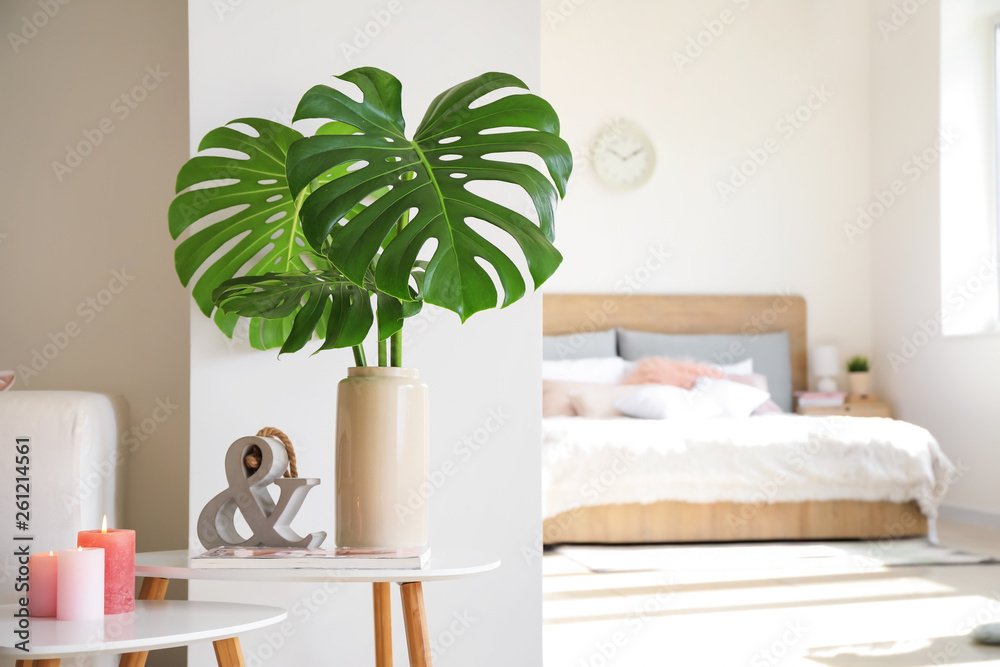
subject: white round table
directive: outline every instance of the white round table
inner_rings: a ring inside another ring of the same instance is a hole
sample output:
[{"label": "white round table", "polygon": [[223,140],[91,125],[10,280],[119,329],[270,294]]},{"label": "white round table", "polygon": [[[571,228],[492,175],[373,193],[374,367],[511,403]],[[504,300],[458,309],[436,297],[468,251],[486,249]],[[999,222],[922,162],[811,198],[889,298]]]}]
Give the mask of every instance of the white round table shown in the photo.
[{"label": "white round table", "polygon": [[17,619],[12,615],[19,608],[15,605],[0,605],[0,655],[17,658],[18,664],[36,667],[54,667],[63,658],[112,653],[123,653],[141,657],[144,663],[147,651],[186,645],[201,641],[214,641],[219,667],[233,667],[244,664],[237,634],[282,622],[287,618],[287,612],[281,608],[256,605],[212,602],[151,600],[136,602],[135,612],[105,616],[91,621],[61,621],[51,618],[30,618],[28,653],[15,648]]},{"label": "white round table", "polygon": [[[227,569],[191,567],[190,557],[198,554],[182,550],[142,553],[136,554],[136,575],[144,577],[139,599],[163,599],[169,579],[292,582],[346,582],[371,583],[373,587],[376,667],[392,666],[390,583],[398,583],[400,587],[410,667],[427,667],[431,665],[430,648],[422,586],[423,582],[456,579],[487,572],[499,567],[501,560],[471,551],[441,550],[434,549],[427,567],[420,569],[389,570],[385,569],[339,569],[239,568]],[[142,667],[143,661],[129,663],[129,667]]]}]

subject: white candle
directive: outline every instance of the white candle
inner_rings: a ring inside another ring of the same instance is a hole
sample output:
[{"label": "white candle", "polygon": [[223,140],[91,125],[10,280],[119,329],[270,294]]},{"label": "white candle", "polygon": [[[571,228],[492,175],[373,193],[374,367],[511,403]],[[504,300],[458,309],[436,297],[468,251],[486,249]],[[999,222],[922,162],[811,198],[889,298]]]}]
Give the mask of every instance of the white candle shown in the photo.
[{"label": "white candle", "polygon": [[104,550],[100,548],[79,548],[60,550],[58,555],[57,598],[57,620],[82,620],[102,618],[104,614]]},{"label": "white candle", "polygon": [[29,589],[28,596],[30,617],[55,617],[57,606],[57,562],[58,558],[54,552],[32,554],[29,558]]}]

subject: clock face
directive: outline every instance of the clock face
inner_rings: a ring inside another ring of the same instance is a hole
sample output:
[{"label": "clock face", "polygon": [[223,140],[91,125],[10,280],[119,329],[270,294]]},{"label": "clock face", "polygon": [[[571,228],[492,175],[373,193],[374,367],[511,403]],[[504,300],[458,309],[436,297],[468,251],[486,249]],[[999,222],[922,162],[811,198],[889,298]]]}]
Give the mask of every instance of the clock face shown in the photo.
[{"label": "clock face", "polygon": [[597,141],[594,148],[594,166],[597,174],[606,184],[619,188],[633,188],[642,185],[652,173],[655,162],[654,150],[651,142],[641,130],[629,125],[620,125],[615,129],[602,135]]}]

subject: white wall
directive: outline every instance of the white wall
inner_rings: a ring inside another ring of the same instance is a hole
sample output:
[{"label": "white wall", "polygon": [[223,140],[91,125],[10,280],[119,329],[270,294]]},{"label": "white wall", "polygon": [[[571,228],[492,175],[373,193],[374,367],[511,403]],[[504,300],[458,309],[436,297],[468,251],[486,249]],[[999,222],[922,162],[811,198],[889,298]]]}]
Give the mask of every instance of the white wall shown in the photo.
[{"label": "white wall", "polygon": [[15,390],[90,390],[124,395],[130,403],[133,434],[122,434],[125,449],[132,450],[117,472],[126,486],[124,527],[135,528],[139,550],[178,548],[187,542],[188,300],[175,275],[166,215],[177,170],[187,157],[187,72],[186,9],[174,3],[131,2],[77,3],[10,0],[0,4],[3,43],[0,47],[0,78],[4,83],[0,196],[4,203],[0,232],[0,367],[19,369]]},{"label": "white wall", "polygon": [[[558,244],[568,259],[546,289],[567,292],[609,292],[626,287],[624,277],[642,278],[651,247],[673,253],[670,261],[640,286],[648,293],[798,293],[808,300],[810,342],[838,344],[843,356],[871,351],[870,240],[865,234],[850,242],[844,228],[855,220],[857,207],[869,202],[869,24],[867,2],[816,0],[724,0],[650,3],[636,0],[582,3],[543,1],[543,91],[563,115],[564,134],[579,157],[562,217]],[[621,116],[643,127],[655,143],[658,164],[651,180],[639,190],[619,194],[604,187],[587,164],[588,147]],[[765,163],[724,201],[717,187],[770,138],[775,141]],[[816,109],[799,112],[810,117],[795,128],[782,119],[807,102],[815,86],[833,94]],[[707,43],[700,53],[690,41]],[[674,57],[694,57],[678,65]]]},{"label": "white wall", "polygon": [[995,264],[997,243],[996,172],[995,27],[1000,17],[1000,0],[957,0],[942,4],[941,21],[940,125],[945,133],[940,159],[941,195],[941,287],[944,298],[942,324],[946,336],[1000,332],[1000,295]]},{"label": "white wall", "polygon": [[[431,471],[451,460],[458,470],[431,498],[431,545],[435,552],[456,544],[483,550],[504,559],[500,571],[465,581],[433,583],[425,586],[431,641],[451,646],[436,657],[435,665],[539,664],[541,652],[540,559],[523,557],[522,546],[533,546],[540,529],[540,369],[540,302],[533,297],[502,312],[481,313],[460,327],[456,316],[433,311],[408,324],[405,362],[418,368],[431,388]],[[190,3],[191,114],[192,148],[206,131],[238,116],[255,115],[288,121],[303,91],[357,65],[378,65],[399,77],[404,87],[404,113],[414,128],[431,99],[445,88],[488,70],[509,71],[538,88],[539,36],[538,5],[531,0],[484,4],[458,0],[394,5],[402,9],[359,54],[347,63],[342,47],[389,5],[381,1],[327,3],[297,0],[290,2]],[[331,350],[315,357],[254,352],[241,343],[233,347],[204,316],[192,315],[191,530],[203,505],[225,486],[222,458],[231,441],[269,424],[286,430],[298,448],[300,475],[321,477],[324,483],[311,493],[295,525],[302,533],[322,529],[333,535],[335,390],[352,359],[349,352]],[[310,585],[248,585],[192,584],[191,598],[254,601],[286,606],[294,612],[288,626],[244,638],[248,665],[310,663],[371,664],[374,655],[369,586],[348,585],[332,592]],[[465,437],[477,437],[492,412],[503,411],[505,425],[471,455],[457,445]],[[403,625],[394,588],[396,664],[405,664]],[[476,621],[453,644],[448,633],[455,614],[468,614]],[[203,650],[191,664],[214,664]],[[233,10],[220,16],[216,10],[221,3]],[[282,631],[282,647],[270,657]]]},{"label": "white wall", "polygon": [[[1000,339],[995,336],[943,337],[934,320],[942,307],[940,161],[936,162],[915,182],[907,180],[907,190],[873,227],[873,309],[875,362],[881,370],[879,389],[893,403],[899,418],[927,427],[939,440],[946,453],[963,466],[963,475],[954,485],[945,502],[950,508],[1000,514],[995,475],[1000,466],[1000,447],[996,446],[1000,420],[995,401],[1000,392]],[[873,31],[872,126],[872,184],[884,184],[901,177],[903,166],[917,153],[932,145],[942,125],[940,110],[941,3],[929,0],[915,13],[897,21],[899,30]],[[879,0],[873,7],[872,23],[892,17],[893,1]],[[959,510],[958,516],[976,516]]]}]

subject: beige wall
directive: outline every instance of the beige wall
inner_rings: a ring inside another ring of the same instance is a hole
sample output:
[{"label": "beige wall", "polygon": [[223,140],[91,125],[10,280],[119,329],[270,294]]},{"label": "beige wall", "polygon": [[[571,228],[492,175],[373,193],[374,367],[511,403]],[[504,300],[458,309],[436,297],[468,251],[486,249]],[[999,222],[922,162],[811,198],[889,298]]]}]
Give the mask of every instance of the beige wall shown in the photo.
[{"label": "beige wall", "polygon": [[[187,9],[184,3],[143,1],[87,2],[7,0],[0,4],[0,79],[5,87],[0,108],[3,138],[0,165],[0,198],[4,203],[0,226],[0,368],[22,367],[16,390],[73,389],[124,394],[130,404],[133,427],[140,429],[124,442],[133,451],[123,464],[126,504],[124,525],[136,529],[139,550],[175,548],[185,545],[188,491],[188,297],[175,278],[166,219],[175,173],[188,155]],[[84,155],[67,157],[68,145]]]}]

